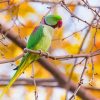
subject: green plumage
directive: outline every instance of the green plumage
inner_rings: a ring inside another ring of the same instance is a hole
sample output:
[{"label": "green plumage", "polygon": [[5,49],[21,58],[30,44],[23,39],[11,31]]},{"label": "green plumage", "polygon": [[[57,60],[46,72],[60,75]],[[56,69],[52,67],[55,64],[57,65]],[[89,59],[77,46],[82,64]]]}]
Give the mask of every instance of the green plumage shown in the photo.
[{"label": "green plumage", "polygon": [[43,25],[39,25],[41,26],[37,27],[38,29],[34,31],[33,32],[30,36],[26,47],[30,49],[33,49],[35,45],[36,45],[43,35]]}]

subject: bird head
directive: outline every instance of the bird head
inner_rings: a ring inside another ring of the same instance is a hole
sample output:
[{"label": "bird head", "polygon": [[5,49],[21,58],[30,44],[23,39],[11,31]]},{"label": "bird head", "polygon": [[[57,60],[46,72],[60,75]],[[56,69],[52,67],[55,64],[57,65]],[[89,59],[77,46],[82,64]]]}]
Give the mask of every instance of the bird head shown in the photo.
[{"label": "bird head", "polygon": [[59,29],[62,25],[62,18],[58,15],[47,15],[49,16],[45,16],[44,19],[44,24],[48,25],[54,28],[58,27]]}]

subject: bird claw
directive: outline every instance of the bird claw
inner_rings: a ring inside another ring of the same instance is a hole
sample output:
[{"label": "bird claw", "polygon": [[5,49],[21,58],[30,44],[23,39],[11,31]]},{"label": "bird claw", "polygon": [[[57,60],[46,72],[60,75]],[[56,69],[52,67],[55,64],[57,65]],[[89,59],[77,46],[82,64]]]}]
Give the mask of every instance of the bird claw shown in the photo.
[{"label": "bird claw", "polygon": [[38,50],[40,55],[42,56],[43,53],[42,50]]},{"label": "bird claw", "polygon": [[43,53],[43,51],[42,50],[38,50],[39,52],[40,57],[41,56],[45,56],[47,59],[49,57],[49,53],[47,52]]},{"label": "bird claw", "polygon": [[48,58],[49,56],[49,52],[44,53],[46,54],[45,57]]}]

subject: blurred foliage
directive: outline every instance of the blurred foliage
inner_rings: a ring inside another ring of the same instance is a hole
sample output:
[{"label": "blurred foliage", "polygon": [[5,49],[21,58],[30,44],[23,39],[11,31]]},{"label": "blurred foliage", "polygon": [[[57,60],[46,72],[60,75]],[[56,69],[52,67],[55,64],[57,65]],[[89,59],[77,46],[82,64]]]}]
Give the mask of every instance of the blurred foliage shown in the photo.
[{"label": "blurred foliage", "polygon": [[[0,10],[7,8],[6,12],[1,12],[0,18],[1,16],[5,19],[2,19],[9,24],[9,23],[13,25],[11,28],[21,39],[25,39],[28,38],[28,37],[37,25],[39,25],[39,23],[43,15],[37,12],[36,8],[31,6],[31,4],[27,2],[23,2],[20,0],[10,0],[10,2],[9,3],[5,2],[4,3],[0,3]],[[66,53],[71,54],[77,54],[79,51],[80,46],[83,38],[81,32],[77,32],[72,36],[74,37],[70,37],[71,39],[76,41],[75,43],[71,42],[68,38],[64,39],[63,40],[64,27],[61,28],[56,30],[55,31],[52,43],[50,50],[50,53],[53,53],[57,49],[61,49],[65,51]],[[0,41],[0,58],[1,60],[7,58],[7,59],[16,57],[17,56],[22,53],[22,50],[8,39],[4,39],[2,42],[8,46],[4,46]],[[99,49],[100,47],[100,30],[96,30],[95,28],[91,28],[90,35],[90,37],[87,44],[85,49],[81,52],[85,53],[89,53],[92,47],[93,42],[95,34],[96,31],[95,43],[95,47],[93,49],[93,51]],[[43,78],[41,79],[48,78],[52,78],[52,75],[46,70],[37,62],[34,62],[33,67],[34,65],[34,70],[35,78]],[[66,74],[66,76],[69,76],[71,70],[73,65],[73,62],[55,61],[48,59],[51,62],[59,69],[63,70],[62,72]],[[97,56],[93,58],[94,64],[95,78],[93,83],[91,84],[97,87],[100,88],[100,56]],[[35,86],[27,86],[25,87],[26,91],[25,100],[30,100],[33,98],[34,94],[33,95],[34,87]],[[87,79],[91,79],[92,75],[92,65],[90,60],[88,64],[88,69],[86,73],[86,76],[89,78]],[[50,100],[51,97],[53,92],[54,88],[46,88],[46,100]],[[31,66],[27,68],[25,72],[26,77],[30,77],[32,74],[32,65],[29,65]],[[72,78],[72,79],[74,82],[78,82],[79,80],[80,74],[79,76],[78,72],[74,72]],[[39,18],[38,19],[37,22],[35,22],[29,19],[26,20],[26,18],[30,16],[30,14],[36,15],[34,16]],[[100,92],[96,91],[91,91],[93,95],[94,95],[99,98],[100,98]],[[7,95],[9,97],[16,92],[13,91],[15,90],[10,89],[10,93],[9,91]],[[68,7],[72,11],[70,12],[74,12],[76,6],[72,5]],[[65,100],[65,95],[62,95],[60,100]],[[25,19],[25,22],[23,23],[21,22],[21,18]],[[57,14],[57,9],[55,8],[53,12]],[[75,100],[82,100],[79,98],[77,96]],[[16,62],[17,66],[20,61],[21,60],[19,60]],[[51,1],[59,1],[57,0],[48,0]],[[2,38],[2,34],[0,37],[1,38]],[[5,72],[2,73],[5,74]],[[89,85],[88,83],[87,85]],[[14,23],[11,23],[12,22]],[[57,97],[57,94],[56,95]]]}]

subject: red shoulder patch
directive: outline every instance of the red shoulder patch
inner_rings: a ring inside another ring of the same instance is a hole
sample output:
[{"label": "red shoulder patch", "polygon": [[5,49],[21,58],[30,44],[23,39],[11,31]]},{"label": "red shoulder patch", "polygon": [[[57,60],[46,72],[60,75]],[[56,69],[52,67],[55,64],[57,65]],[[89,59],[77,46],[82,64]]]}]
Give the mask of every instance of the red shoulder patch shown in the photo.
[{"label": "red shoulder patch", "polygon": [[36,26],[33,31],[32,33],[34,34],[34,32],[36,32],[38,30],[39,26]]}]

